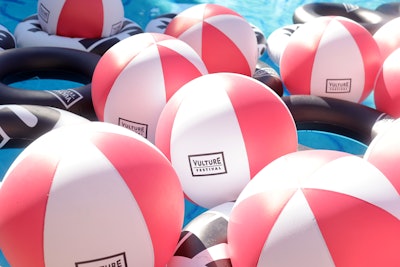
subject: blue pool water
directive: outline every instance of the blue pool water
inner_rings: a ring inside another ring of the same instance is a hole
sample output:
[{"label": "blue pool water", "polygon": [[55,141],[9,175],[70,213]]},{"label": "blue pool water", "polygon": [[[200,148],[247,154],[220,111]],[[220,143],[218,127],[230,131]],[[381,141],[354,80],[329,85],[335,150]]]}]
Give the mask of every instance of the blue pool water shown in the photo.
[{"label": "blue pool water", "polygon": [[[235,0],[218,0],[212,1],[190,0],[123,0],[125,11],[125,16],[139,24],[144,29],[148,22],[155,17],[170,12],[178,12],[194,4],[205,3],[214,3],[226,6],[236,11],[242,15],[250,22],[260,28],[267,37],[274,30],[278,28],[292,23],[292,15],[294,11],[298,6],[315,1],[303,0],[246,0],[241,1]],[[301,131],[299,134],[299,143],[316,148],[326,148],[350,152],[354,154],[361,155],[365,152],[366,146],[352,140],[334,135],[315,132]],[[37,0],[0,0],[0,24],[7,27],[12,33],[17,24],[26,17],[35,13]],[[0,151],[0,181],[15,157],[20,153],[21,149],[4,149]],[[345,2],[368,8],[373,9],[386,1],[371,0],[372,1],[353,0]],[[187,202],[185,223],[204,210]],[[7,267],[9,266],[0,252],[0,267]],[[363,104],[373,107],[375,107],[371,96]],[[268,63],[272,63],[265,55],[262,59]],[[20,83],[13,86],[24,87],[24,83]],[[344,2],[342,1],[319,1],[322,2]],[[59,86],[69,86],[60,82]],[[46,85],[41,84],[36,86],[40,88]],[[28,85],[31,89],[32,84]]]}]

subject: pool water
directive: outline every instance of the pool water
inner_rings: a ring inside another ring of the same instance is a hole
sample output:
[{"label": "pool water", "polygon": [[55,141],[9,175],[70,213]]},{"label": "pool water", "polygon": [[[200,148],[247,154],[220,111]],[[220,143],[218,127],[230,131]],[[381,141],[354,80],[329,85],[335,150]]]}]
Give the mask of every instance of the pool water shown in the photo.
[{"label": "pool water", "polygon": [[[186,0],[123,0],[125,11],[125,16],[139,24],[144,29],[148,22],[152,19],[160,15],[171,12],[177,13],[195,4],[204,3],[213,3],[223,5],[236,11],[246,18],[250,22],[262,30],[266,36],[278,28],[292,23],[292,15],[294,11],[298,6],[315,1],[303,0],[245,0],[241,1],[235,0],[224,0],[206,1],[194,0],[190,1]],[[324,148],[344,151],[358,155],[364,154],[366,146],[347,138],[325,133],[306,131],[299,131],[299,143],[314,148]],[[0,0],[0,24],[6,27],[12,32],[20,21],[36,12],[37,0]],[[12,84],[14,87],[36,89],[41,89],[54,88],[54,84],[58,84],[56,89],[74,87],[78,84],[57,80],[49,80],[32,79],[29,81]],[[21,149],[0,149],[0,181],[15,157],[21,152]],[[345,2],[367,8],[374,9],[385,1],[372,0],[372,1],[351,0]],[[186,211],[185,224],[205,209],[186,203]],[[0,267],[7,267],[9,266],[0,251]],[[374,107],[372,94],[363,104]],[[276,68],[266,55],[261,58],[267,63]],[[341,3],[344,1],[318,1],[321,2],[336,2]]]}]

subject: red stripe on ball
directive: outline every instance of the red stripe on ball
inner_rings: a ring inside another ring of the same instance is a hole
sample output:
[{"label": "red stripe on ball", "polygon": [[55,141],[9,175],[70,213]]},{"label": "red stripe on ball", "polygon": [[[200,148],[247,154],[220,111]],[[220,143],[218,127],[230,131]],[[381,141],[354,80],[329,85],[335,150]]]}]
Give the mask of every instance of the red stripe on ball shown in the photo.
[{"label": "red stripe on ball", "polygon": [[[281,77],[285,84],[289,88],[301,88],[298,90],[305,94],[310,94],[311,81],[311,77],[310,73],[312,73],[315,55],[320,42],[320,39],[327,26],[330,22],[330,18],[328,16],[325,20],[321,19],[319,23],[314,23],[313,28],[312,35],[308,34],[306,40],[302,33],[304,28],[301,27],[293,33],[289,42],[282,55],[280,64],[281,66],[280,73],[281,71]],[[291,78],[294,72],[296,73],[297,79]]]},{"label": "red stripe on ball", "polygon": [[[132,137],[117,135],[113,138],[108,137],[113,134],[107,133],[108,138],[104,138],[102,133],[95,133],[92,138],[93,143],[97,146],[116,168],[132,193],[140,208],[147,225],[152,241],[154,252],[154,266],[165,266],[168,261],[173,254],[180,235],[181,228],[176,226],[183,225],[183,212],[179,216],[174,212],[172,217],[170,212],[184,210],[183,192],[177,175],[168,160],[160,153],[155,149],[150,149],[148,144],[139,140],[136,142],[132,142]],[[132,153],[141,156],[135,156],[135,165],[133,169],[132,165]],[[160,222],[159,218],[170,218]],[[159,197],[168,195],[168,199]],[[155,211],[154,207],[161,207]],[[122,141],[126,138],[126,142]]]},{"label": "red stripe on ball", "polygon": [[[384,210],[372,204],[355,197],[335,192],[325,190],[309,189],[303,189],[303,192],[312,210],[331,255],[336,266],[391,266],[395,262],[399,263],[399,258],[398,249],[400,245],[400,222],[398,218]],[[350,240],[357,240],[360,241],[352,245],[342,246]],[[352,256],[348,258],[349,246],[351,246],[351,252]],[[368,227],[359,227],[365,225],[364,220],[368,220]],[[368,242],[362,242],[362,240],[368,240]],[[373,229],[378,229],[375,231],[370,231]]]},{"label": "red stripe on ball", "polygon": [[[104,18],[103,5],[102,0],[69,0],[64,3],[63,8],[60,13],[57,28],[57,35],[64,36],[72,37],[93,38],[97,38],[102,36],[102,30],[104,22]],[[86,27],[82,27],[83,24]]]},{"label": "red stripe on ball", "polygon": [[[254,195],[240,202],[232,211],[228,225],[228,244],[233,266],[257,266],[258,259],[264,245],[276,221],[284,208],[296,191],[294,187],[293,190],[285,190],[285,192],[278,190],[265,192]],[[245,227],[246,231],[239,230]]]},{"label": "red stripe on ball", "polygon": [[[43,240],[44,226],[44,222],[48,197],[58,159],[56,155],[49,156],[35,153],[28,156],[23,160],[20,167],[13,170],[3,182],[2,189],[0,196],[0,246],[6,255],[9,262],[18,263],[18,266],[45,266],[44,255],[44,244]],[[21,248],[18,250],[11,250],[8,248]],[[29,190],[21,190],[21,188],[26,188]],[[13,181],[7,184],[7,180]]]},{"label": "red stripe on ball", "polygon": [[[164,55],[160,58],[161,62],[164,80],[165,89],[166,93],[166,100],[168,101],[175,92],[181,87],[188,82],[188,77],[192,77],[193,79],[202,75],[198,68],[190,61],[188,59],[177,52],[167,47],[157,44],[160,55]],[[167,59],[171,56],[175,59],[172,61]]]},{"label": "red stripe on ball", "polygon": [[371,53],[371,49],[372,50],[380,51],[378,45],[374,39],[370,37],[367,30],[362,26],[358,24],[353,23],[352,21],[340,20],[340,23],[353,34],[357,37],[353,38],[359,48],[364,65],[365,66],[369,66],[368,68],[364,67],[365,75],[364,74],[365,79],[363,93],[360,98],[362,100],[366,99],[373,89],[374,83],[379,70],[383,63],[382,57],[380,53]]},{"label": "red stripe on ball", "polygon": [[[250,177],[254,177],[263,167],[280,155],[296,151],[297,147],[297,138],[292,137],[295,130],[295,125],[294,121],[286,107],[272,90],[268,90],[264,85],[258,83],[254,83],[253,80],[246,80],[239,76],[234,76],[230,79],[234,80],[235,86],[249,88],[249,90],[235,90],[228,88],[227,92],[234,108],[237,119],[242,131],[243,138],[246,148],[250,172]],[[264,139],[267,140],[288,140],[278,147],[273,147],[269,142],[259,142]],[[271,131],[272,124],[282,129],[279,131]],[[269,159],[266,159],[267,155],[269,155]],[[264,155],[262,158],[258,155]],[[259,100],[257,103],[255,99]],[[293,123],[287,123],[292,121]]]},{"label": "red stripe on ball", "polygon": [[[224,33],[217,28],[207,22],[203,22],[202,40],[202,47],[201,56],[209,72],[209,73],[226,72],[230,72],[243,74],[251,77],[252,71],[247,60],[243,54],[233,41]],[[227,62],[230,62],[229,67]]]}]

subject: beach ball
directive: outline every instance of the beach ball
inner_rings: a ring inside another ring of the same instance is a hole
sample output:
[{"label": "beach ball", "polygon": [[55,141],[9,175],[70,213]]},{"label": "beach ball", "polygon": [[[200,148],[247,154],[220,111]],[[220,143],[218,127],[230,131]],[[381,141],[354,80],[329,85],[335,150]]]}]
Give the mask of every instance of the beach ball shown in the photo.
[{"label": "beach ball", "polygon": [[222,72],[231,72],[243,74],[250,76],[253,74],[259,54],[257,40],[256,36],[251,24],[243,17],[232,9],[216,4],[198,4],[184,10],[176,15],[170,22],[165,30],[165,34],[171,35],[184,41],[191,45],[201,57],[206,65],[209,73]]},{"label": "beach ball", "polygon": [[372,36],[363,26],[352,20],[338,16],[323,16],[311,20],[300,27],[293,33],[281,55],[280,64],[281,78],[290,94],[307,94],[337,98],[354,102],[361,102],[367,98],[373,89],[375,79],[381,65],[382,61],[378,46]]},{"label": "beach ball", "polygon": [[310,150],[291,153],[277,159],[261,170],[248,184],[243,190],[234,205],[229,218],[227,234],[229,252],[233,266],[295,266],[299,267],[320,266],[328,267],[341,266],[398,266],[400,262],[400,255],[398,251],[400,244],[400,196],[388,179],[373,165],[360,157],[342,152],[326,150]]},{"label": "beach ball", "polygon": [[227,267],[232,266],[230,261],[229,254],[227,247],[227,228],[229,218],[234,202],[226,202],[210,209],[202,213],[196,217],[188,224],[183,229],[174,255],[166,266],[170,267],[211,266],[218,267]]},{"label": "beach ball", "polygon": [[400,24],[400,17],[393,18],[395,19],[390,20],[381,27],[374,33],[373,37],[378,45],[379,48],[384,61],[395,49],[400,48],[400,34],[398,28],[399,30]]},{"label": "beach ball", "polygon": [[116,124],[131,130],[154,142],[155,130],[159,115],[169,98],[183,85],[193,79],[207,73],[207,69],[199,56],[188,44],[174,37],[158,33],[141,33],[125,39],[113,46],[102,56],[95,69],[92,80],[92,98],[95,111],[99,120]]},{"label": "beach ball", "polygon": [[400,83],[399,77],[400,73],[400,47],[394,51],[385,59],[381,69],[378,73],[374,89],[374,101],[375,105],[378,110],[386,113],[393,117],[398,118],[400,117],[400,93],[399,89]]},{"label": "beach ball", "polygon": [[87,0],[83,1],[77,0],[38,0],[37,7],[38,18],[42,29],[49,34],[70,37],[93,38],[107,37],[115,34],[119,32],[123,25],[124,15],[124,7],[121,0]]},{"label": "beach ball", "polygon": [[387,128],[380,132],[373,140],[368,147],[364,155],[364,158],[378,168],[392,183],[400,194],[400,170],[398,166],[400,158],[400,142],[398,138],[400,133],[400,119],[397,119],[391,122],[388,122]]},{"label": "beach ball", "polygon": [[122,127],[102,122],[89,122],[78,125],[61,127],[44,134],[28,146],[15,160],[6,174],[0,192],[0,247],[11,266],[15,267],[72,266],[165,266],[173,254],[181,232],[184,215],[184,196],[176,173],[167,159],[154,145],[139,135]]},{"label": "beach ball", "polygon": [[297,150],[297,131],[292,115],[279,96],[265,84],[245,75],[227,72],[204,75],[189,82],[170,98],[162,111],[157,125],[155,144],[170,160],[180,179],[185,194],[188,200],[202,207],[211,208],[223,203],[235,200],[243,188],[255,174],[271,161],[282,155]]}]

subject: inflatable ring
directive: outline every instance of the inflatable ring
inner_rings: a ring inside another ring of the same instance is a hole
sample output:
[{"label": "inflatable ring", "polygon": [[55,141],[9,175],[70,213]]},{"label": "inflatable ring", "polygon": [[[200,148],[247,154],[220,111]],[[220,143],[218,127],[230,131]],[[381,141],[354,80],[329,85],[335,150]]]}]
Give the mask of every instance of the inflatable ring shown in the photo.
[{"label": "inflatable ring", "polygon": [[[47,47],[29,47],[6,50],[0,53],[0,71],[0,104],[29,104],[55,107],[72,112],[92,120],[97,120],[91,98],[91,81],[94,70],[101,56],[95,54],[67,48]],[[27,80],[33,77],[64,79],[78,82],[83,84],[83,86],[69,89],[53,90],[29,90],[21,89],[9,86],[10,83]]]},{"label": "inflatable ring", "polygon": [[178,13],[166,13],[151,19],[145,27],[145,32],[156,33],[164,33],[167,27],[170,22],[177,14]]},{"label": "inflatable ring", "polygon": [[0,149],[5,148],[24,148],[40,136],[51,130],[68,124],[88,122],[90,121],[80,116],[67,111],[55,108],[35,105],[23,105],[11,104],[9,105],[0,105]]},{"label": "inflatable ring", "polygon": [[376,12],[377,11],[390,16],[396,17],[400,16],[400,2],[391,2],[389,3],[385,3],[380,5],[376,8]]},{"label": "inflatable ring", "polygon": [[282,98],[292,114],[298,130],[314,130],[338,134],[358,141],[368,146],[378,133],[384,129],[389,124],[395,120],[392,117],[375,109],[360,104],[339,99],[309,95],[293,95],[289,96],[283,96]]},{"label": "inflatable ring", "polygon": [[280,96],[284,95],[283,94],[283,83],[277,71],[269,65],[266,63],[260,60],[258,60],[255,71],[252,77],[257,80],[263,83],[269,87],[276,93]]},{"label": "inflatable ring", "polygon": [[179,241],[174,254],[168,263],[168,267],[197,266],[221,266],[228,267],[232,266],[227,247],[228,246],[227,237],[228,225],[230,214],[234,205],[234,202],[226,202],[210,209],[206,210],[199,214],[194,218],[182,229]]},{"label": "inflatable ring", "polygon": [[395,18],[387,14],[382,13],[378,11],[360,7],[356,5],[343,3],[310,3],[301,6],[295,9],[292,20],[295,24],[300,23],[304,23],[309,21],[314,18],[322,16],[342,16],[355,21],[362,25],[372,34],[373,34],[383,25],[391,19]]},{"label": "inflatable ring", "polygon": [[118,42],[126,38],[143,32],[141,28],[137,23],[125,18],[121,29],[119,33],[108,37],[94,38],[75,38],[49,34],[42,29],[39,22],[37,14],[35,14],[25,19],[16,26],[14,33],[17,45],[17,47],[32,47],[43,46],[58,47],[71,48],[88,52],[90,52],[102,55],[112,46]]},{"label": "inflatable ring", "polygon": [[7,28],[0,24],[0,51],[8,49],[15,48],[16,46],[16,41],[14,36],[9,32]]}]

